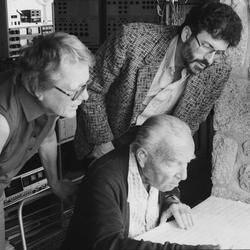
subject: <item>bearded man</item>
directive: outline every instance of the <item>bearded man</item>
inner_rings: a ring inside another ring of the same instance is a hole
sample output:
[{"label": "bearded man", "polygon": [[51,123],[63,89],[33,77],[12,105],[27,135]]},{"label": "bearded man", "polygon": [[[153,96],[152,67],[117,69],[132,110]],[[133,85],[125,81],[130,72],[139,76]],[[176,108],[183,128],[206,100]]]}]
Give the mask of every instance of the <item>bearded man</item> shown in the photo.
[{"label": "bearded man", "polygon": [[223,87],[229,76],[231,68],[226,59],[225,51],[230,47],[236,46],[239,42],[241,37],[242,25],[240,18],[229,5],[207,0],[205,4],[195,6],[190,11],[181,27],[171,27],[164,25],[137,23],[128,24],[124,25],[101,46],[96,55],[97,62],[90,75],[89,84],[89,100],[79,106],[77,114],[77,128],[75,141],[76,152],[79,158],[88,157],[98,158],[108,152],[121,143],[120,138],[127,139],[123,135],[134,127],[142,124],[145,120],[153,115],[166,114],[174,115],[187,123],[190,127],[193,135],[198,129],[200,124],[205,121],[215,102],[221,94]]}]

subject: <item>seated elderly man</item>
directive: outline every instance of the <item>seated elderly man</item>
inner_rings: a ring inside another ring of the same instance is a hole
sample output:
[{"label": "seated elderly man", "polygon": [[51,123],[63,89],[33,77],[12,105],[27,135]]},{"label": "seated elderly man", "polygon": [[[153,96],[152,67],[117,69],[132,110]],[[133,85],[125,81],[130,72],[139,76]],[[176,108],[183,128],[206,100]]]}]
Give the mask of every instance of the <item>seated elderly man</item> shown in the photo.
[{"label": "seated elderly man", "polygon": [[161,222],[166,221],[167,217],[173,215],[181,228],[190,228],[193,224],[190,208],[179,201],[178,183],[187,178],[187,165],[194,157],[194,144],[190,129],[187,124],[175,117],[167,115],[149,117],[139,129],[135,139],[130,146],[113,151],[94,162],[83,181],[80,188],[80,192],[71,222],[69,226],[65,242],[63,244],[62,249],[89,249],[104,250],[163,249],[217,249],[217,246],[206,246],[202,245],[192,246],[166,242],[162,244],[135,240],[135,237],[155,227]]}]

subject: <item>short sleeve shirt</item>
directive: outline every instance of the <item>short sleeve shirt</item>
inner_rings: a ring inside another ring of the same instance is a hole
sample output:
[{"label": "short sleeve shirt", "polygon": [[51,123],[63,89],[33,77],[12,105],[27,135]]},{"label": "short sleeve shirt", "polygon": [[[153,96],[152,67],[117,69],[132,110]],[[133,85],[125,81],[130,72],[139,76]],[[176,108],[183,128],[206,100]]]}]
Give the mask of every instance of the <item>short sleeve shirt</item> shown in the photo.
[{"label": "short sleeve shirt", "polygon": [[10,128],[10,133],[0,155],[0,197],[4,188],[8,185],[11,180],[20,170],[28,159],[29,159],[37,152],[40,145],[47,135],[54,127],[58,117],[55,115],[47,115],[45,110],[37,98],[29,93],[18,80],[17,76],[8,72],[0,74],[0,114],[6,118]]}]

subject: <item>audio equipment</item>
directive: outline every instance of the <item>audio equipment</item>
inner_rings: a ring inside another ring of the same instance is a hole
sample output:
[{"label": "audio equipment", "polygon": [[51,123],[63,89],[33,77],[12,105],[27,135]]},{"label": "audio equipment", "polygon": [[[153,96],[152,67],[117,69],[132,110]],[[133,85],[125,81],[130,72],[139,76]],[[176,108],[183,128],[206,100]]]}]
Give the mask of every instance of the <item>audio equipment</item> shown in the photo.
[{"label": "audio equipment", "polygon": [[5,194],[4,207],[6,207],[18,202],[29,196],[36,194],[49,188],[44,169],[43,167],[38,167],[40,168],[37,168],[19,175],[13,178],[11,182],[7,188],[5,188]]},{"label": "audio equipment", "polygon": [[43,35],[54,31],[53,8],[53,0],[0,0],[0,24],[1,22],[0,31],[0,58],[5,59],[18,57],[20,53],[20,48],[31,43],[33,38],[38,35]]}]

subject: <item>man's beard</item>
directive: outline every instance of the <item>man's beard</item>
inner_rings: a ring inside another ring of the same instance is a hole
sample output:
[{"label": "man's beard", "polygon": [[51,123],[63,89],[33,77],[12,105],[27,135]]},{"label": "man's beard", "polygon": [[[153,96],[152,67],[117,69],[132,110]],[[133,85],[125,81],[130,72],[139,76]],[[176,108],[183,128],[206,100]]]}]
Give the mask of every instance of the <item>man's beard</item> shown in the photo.
[{"label": "man's beard", "polygon": [[[185,66],[190,73],[194,74],[198,73],[203,70],[207,67],[209,66],[209,62],[205,59],[195,59],[193,55],[192,49],[190,44],[191,40],[191,38],[190,38],[183,44],[182,51],[182,59]],[[193,65],[194,69],[194,71],[191,67],[191,63]],[[201,67],[197,66],[200,65]]]}]

